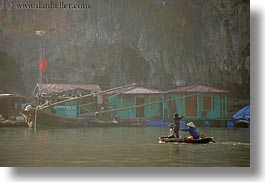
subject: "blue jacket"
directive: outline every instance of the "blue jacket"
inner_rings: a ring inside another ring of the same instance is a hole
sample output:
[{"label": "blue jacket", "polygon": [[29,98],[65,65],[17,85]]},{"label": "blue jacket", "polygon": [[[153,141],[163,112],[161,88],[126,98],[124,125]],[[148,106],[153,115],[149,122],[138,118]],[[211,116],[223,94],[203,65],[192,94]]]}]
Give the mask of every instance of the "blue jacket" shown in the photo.
[{"label": "blue jacket", "polygon": [[181,131],[189,131],[190,135],[193,136],[194,139],[198,139],[200,137],[200,133],[194,128],[192,127],[190,127],[186,129],[181,129]]}]

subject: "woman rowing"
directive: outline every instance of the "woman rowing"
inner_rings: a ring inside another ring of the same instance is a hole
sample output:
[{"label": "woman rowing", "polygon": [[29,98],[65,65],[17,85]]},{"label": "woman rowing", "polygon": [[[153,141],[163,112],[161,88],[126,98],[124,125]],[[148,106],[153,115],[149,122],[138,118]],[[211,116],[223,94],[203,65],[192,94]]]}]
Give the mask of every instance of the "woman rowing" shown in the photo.
[{"label": "woman rowing", "polygon": [[189,127],[185,129],[181,129],[181,131],[188,131],[192,137],[191,139],[197,139],[201,137],[203,135],[199,134],[201,133],[197,131],[195,126],[193,122],[188,122],[190,123],[185,124]]}]

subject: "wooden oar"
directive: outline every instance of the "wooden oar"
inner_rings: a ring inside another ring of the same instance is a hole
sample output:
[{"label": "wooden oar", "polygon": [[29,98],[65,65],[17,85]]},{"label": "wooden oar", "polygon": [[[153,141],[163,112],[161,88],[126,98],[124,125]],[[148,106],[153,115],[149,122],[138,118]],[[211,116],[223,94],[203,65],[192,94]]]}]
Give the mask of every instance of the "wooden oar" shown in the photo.
[{"label": "wooden oar", "polygon": [[211,137],[211,141],[214,143],[217,143],[212,139],[215,137]]},{"label": "wooden oar", "polygon": [[[213,140],[214,138],[214,137],[210,137],[212,142],[215,143],[217,143]],[[200,134],[202,137],[206,137],[206,135],[205,135],[200,132]]]}]

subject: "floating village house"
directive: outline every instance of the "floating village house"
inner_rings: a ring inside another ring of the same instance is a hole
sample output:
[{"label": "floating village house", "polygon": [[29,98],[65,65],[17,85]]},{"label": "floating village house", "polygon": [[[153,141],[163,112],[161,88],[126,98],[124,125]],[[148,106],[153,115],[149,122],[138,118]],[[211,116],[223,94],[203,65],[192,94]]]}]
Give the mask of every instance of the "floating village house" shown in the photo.
[{"label": "floating village house", "polygon": [[228,108],[227,97],[228,91],[218,89],[206,86],[200,85],[192,85],[190,86],[177,88],[172,90],[169,90],[164,92],[157,90],[140,87],[128,90],[118,90],[114,96],[109,96],[108,101],[112,106],[115,111],[114,115],[117,115],[120,119],[124,119],[143,118],[149,120],[157,120],[172,121],[173,114],[176,112],[183,116],[187,120],[191,119],[198,120],[218,120],[227,119],[228,115]]},{"label": "floating village house", "polygon": [[21,96],[17,95],[9,94],[0,94],[0,119],[3,120],[19,120],[23,117],[20,114],[20,112],[25,105],[26,101],[26,97]]},{"label": "floating village house", "polygon": [[182,87],[167,91],[165,96],[164,109],[164,114],[171,116],[176,112],[185,117],[185,119],[190,119],[203,120],[207,119],[211,120],[226,119],[228,116],[228,108],[227,97],[228,91],[214,88],[202,85],[192,85],[190,86]]},{"label": "floating village house", "polygon": [[129,89],[130,90],[123,89],[115,91],[114,96],[110,96],[109,95],[108,100],[112,107],[115,111],[113,114],[117,116],[120,119],[126,120],[129,119],[141,119],[141,118],[150,120],[161,119],[162,117],[162,106],[163,92],[159,91],[160,90],[151,89],[140,87],[135,87],[137,88]]},{"label": "floating village house", "polygon": [[[100,92],[102,90],[98,84],[88,84],[84,85],[78,84],[42,84],[41,93],[41,99],[40,101],[41,105],[46,104],[51,104],[68,99],[78,97],[89,94],[92,94],[91,96],[73,100],[71,101],[63,102],[59,104],[49,108],[46,111],[59,115],[70,118],[76,118],[83,114],[91,114],[98,110],[98,105],[102,105],[102,95],[94,95],[92,93]],[[37,93],[38,89],[35,89],[34,94],[37,100]]]}]

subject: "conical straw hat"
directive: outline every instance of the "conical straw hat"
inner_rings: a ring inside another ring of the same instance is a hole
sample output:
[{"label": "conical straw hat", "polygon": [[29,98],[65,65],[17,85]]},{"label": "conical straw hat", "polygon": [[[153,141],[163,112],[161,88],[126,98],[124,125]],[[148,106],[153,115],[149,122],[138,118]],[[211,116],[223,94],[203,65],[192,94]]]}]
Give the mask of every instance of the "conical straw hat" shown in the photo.
[{"label": "conical straw hat", "polygon": [[189,122],[188,124],[187,122],[187,126],[195,128],[195,126],[193,122]]}]

